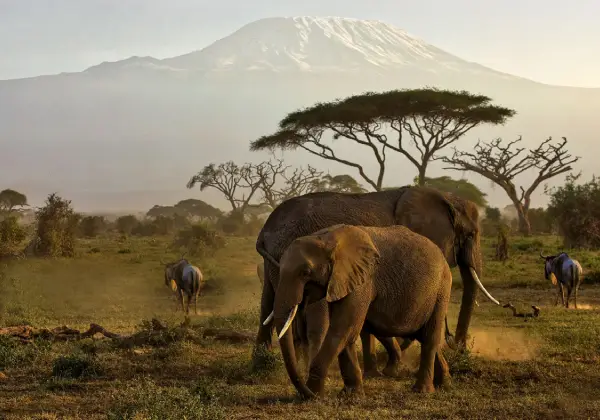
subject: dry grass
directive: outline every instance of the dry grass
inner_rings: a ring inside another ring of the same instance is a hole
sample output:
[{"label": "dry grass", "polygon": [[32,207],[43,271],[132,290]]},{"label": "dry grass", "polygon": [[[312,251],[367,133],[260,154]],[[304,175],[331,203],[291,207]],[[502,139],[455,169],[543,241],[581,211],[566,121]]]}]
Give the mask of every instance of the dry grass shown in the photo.
[{"label": "dry grass", "polygon": [[[473,345],[469,354],[448,353],[453,378],[451,388],[431,395],[416,395],[409,391],[418,361],[418,344],[410,348],[405,356],[406,372],[400,379],[367,379],[365,400],[348,402],[335,397],[342,385],[337,367],[332,368],[327,385],[329,399],[306,403],[298,401],[278,356],[272,374],[250,372],[251,345],[230,345],[206,339],[133,349],[119,349],[108,340],[85,340],[74,343],[51,343],[40,341],[25,347],[0,339],[0,370],[7,376],[0,380],[0,418],[145,419],[293,418],[298,419],[337,418],[423,418],[490,418],[597,418],[600,407],[600,309],[600,287],[585,283],[581,289],[579,310],[554,307],[555,289],[544,280],[538,252],[543,246],[545,254],[558,250],[559,240],[553,237],[515,239],[510,250],[511,259],[505,264],[490,261],[494,251],[491,241],[485,241],[486,265],[482,280],[499,300],[512,302],[520,311],[527,311],[532,304],[542,307],[541,317],[527,320],[512,317],[508,310],[493,305],[481,297],[472,324]],[[32,259],[0,265],[0,326],[28,323],[41,327],[68,326],[85,329],[93,321],[118,332],[134,332],[145,318],[157,317],[174,325],[184,319],[170,290],[164,285],[159,260],[164,254],[166,238],[119,240],[115,239],[80,241],[77,258],[69,260]],[[254,265],[261,260],[254,250],[254,238],[232,238],[212,259],[196,262],[209,280],[200,300],[201,316],[191,318],[194,327],[225,327],[254,332],[258,321],[259,283]],[[570,252],[583,264],[584,275],[600,269],[600,252],[575,250]],[[450,328],[454,328],[460,299],[460,279],[456,278],[449,315]]]}]

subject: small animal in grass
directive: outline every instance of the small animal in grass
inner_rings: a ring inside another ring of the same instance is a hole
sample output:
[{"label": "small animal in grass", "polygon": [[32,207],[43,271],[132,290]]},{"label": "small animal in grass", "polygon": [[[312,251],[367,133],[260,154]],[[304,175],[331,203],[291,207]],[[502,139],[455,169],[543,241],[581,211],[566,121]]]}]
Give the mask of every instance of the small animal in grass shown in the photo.
[{"label": "small animal in grass", "polygon": [[518,313],[516,309],[511,303],[503,304],[503,308],[509,308],[512,310],[513,314],[514,317],[527,318],[536,318],[538,317],[540,312],[540,308],[534,305],[531,306],[532,310],[533,309],[532,313]]},{"label": "small animal in grass", "polygon": [[[197,307],[197,302],[203,280],[203,276],[199,268],[189,263],[190,262],[182,257],[179,261],[165,264],[164,274],[166,286],[170,286],[173,291],[177,292],[180,302],[182,310],[189,314],[189,308],[193,296],[194,302],[194,311],[196,315],[198,314]],[[187,297],[187,306],[184,310],[184,293]]]},{"label": "small animal in grass", "polygon": [[[546,279],[551,281],[557,288],[557,294],[555,304],[557,306],[559,295],[561,299],[564,307],[569,308],[569,300],[572,292],[574,291],[574,306],[577,310],[577,300],[579,287],[583,278],[582,273],[582,267],[578,261],[568,256],[567,253],[562,252],[556,255],[544,256],[540,251],[540,257],[545,260],[544,273]],[[567,293],[565,303],[565,288]]]}]

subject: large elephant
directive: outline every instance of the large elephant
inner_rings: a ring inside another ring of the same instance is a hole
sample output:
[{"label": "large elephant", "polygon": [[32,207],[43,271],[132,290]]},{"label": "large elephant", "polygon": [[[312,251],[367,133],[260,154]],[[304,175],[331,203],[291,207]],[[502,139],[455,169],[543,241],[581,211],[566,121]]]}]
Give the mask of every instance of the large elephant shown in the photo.
[{"label": "large elephant", "polygon": [[[419,392],[433,392],[435,385],[443,385],[449,377],[448,366],[441,352],[444,321],[449,301],[452,281],[451,271],[441,251],[433,242],[403,226],[375,227],[336,225],[294,240],[284,253],[280,265],[280,283],[275,295],[275,323],[281,342],[281,350],[290,379],[302,396],[309,398],[323,394],[325,380],[330,365],[337,356],[344,384],[344,393],[362,393],[362,374],[357,358],[355,342],[362,329],[387,337],[406,337],[419,340],[421,344],[420,364],[413,390]],[[309,294],[314,300],[305,304],[320,306],[324,311],[308,311],[305,316],[315,331],[320,321],[322,334],[309,339],[309,346],[313,348],[309,358],[309,375],[305,385],[299,377],[290,327],[299,307]]]},{"label": "large elephant", "polygon": [[[311,193],[289,199],[278,206],[270,215],[258,236],[256,246],[257,252],[263,256],[265,277],[261,299],[260,322],[255,349],[264,346],[270,350],[272,346],[273,320],[273,302],[279,282],[279,261],[285,249],[297,238],[336,224],[375,226],[403,225],[433,241],[442,251],[450,267],[459,266],[463,284],[463,295],[456,330],[455,341],[464,346],[479,286],[488,297],[498,304],[485,289],[478,278],[482,275],[482,260],[480,244],[479,215],[476,205],[470,201],[426,187],[416,186],[405,186],[397,189],[359,194],[350,194],[329,192]],[[366,372],[377,368],[373,351],[373,337],[367,333],[363,338],[363,355]],[[387,370],[396,371],[400,358],[400,348],[394,339],[381,340],[389,354]],[[257,352],[253,357],[257,362]]]}]

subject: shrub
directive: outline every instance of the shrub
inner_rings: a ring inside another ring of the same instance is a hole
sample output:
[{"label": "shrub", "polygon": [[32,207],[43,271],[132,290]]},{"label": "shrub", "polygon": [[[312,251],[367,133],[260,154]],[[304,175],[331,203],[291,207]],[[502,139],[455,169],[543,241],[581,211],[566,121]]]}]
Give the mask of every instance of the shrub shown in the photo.
[{"label": "shrub", "polygon": [[217,228],[229,235],[252,236],[258,234],[264,223],[257,215],[252,214],[246,217],[241,211],[234,211],[227,215],[220,218],[217,222]]},{"label": "shrub", "polygon": [[63,199],[53,192],[47,199],[44,207],[40,208],[36,213],[36,234],[37,240],[34,246],[33,250],[36,255],[45,256],[58,257],[56,256],[70,257],[74,256],[74,249],[75,235],[80,217],[73,210],[71,206],[71,201]]},{"label": "shrub", "polygon": [[584,247],[600,247],[600,183],[594,176],[591,181],[578,185],[574,184],[579,176],[568,176],[566,184],[547,192],[550,196],[550,202],[548,208],[549,216],[556,220],[558,227],[559,233],[563,238],[565,247],[579,246]]},{"label": "shrub", "polygon": [[139,222],[137,218],[133,215],[127,215],[117,218],[115,223],[118,232],[127,235],[131,234],[133,229],[136,227]]},{"label": "shrub", "polygon": [[86,354],[78,355],[60,356],[53,362],[52,377],[67,378],[95,377],[101,374],[101,370],[94,357]]},{"label": "shrub", "polygon": [[180,219],[177,219],[173,217],[161,216],[157,216],[156,218],[148,220],[139,221],[131,232],[133,235],[144,236],[167,235],[172,233],[178,225],[181,226],[183,225]]},{"label": "shrub", "polygon": [[107,223],[104,217],[100,216],[85,216],[81,221],[79,226],[81,234],[86,237],[91,238],[95,237],[107,230]]},{"label": "shrub", "polygon": [[0,219],[0,257],[15,254],[21,244],[27,236],[27,230],[19,224],[18,216],[14,215],[10,215]]},{"label": "shrub", "polygon": [[215,251],[225,246],[225,239],[215,231],[204,224],[201,223],[190,226],[189,228],[180,230],[173,242],[173,247],[177,249],[184,248],[186,252],[193,256],[201,257],[201,258],[213,255]]}]

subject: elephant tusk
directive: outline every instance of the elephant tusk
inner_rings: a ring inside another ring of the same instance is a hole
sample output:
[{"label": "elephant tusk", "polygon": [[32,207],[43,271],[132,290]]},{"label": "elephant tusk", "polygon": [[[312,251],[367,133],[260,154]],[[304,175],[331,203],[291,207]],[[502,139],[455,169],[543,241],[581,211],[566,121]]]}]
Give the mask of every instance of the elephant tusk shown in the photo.
[{"label": "elephant tusk", "polygon": [[299,305],[295,305],[287,319],[281,331],[278,336],[278,339],[281,339],[288,329],[292,322],[296,314]]},{"label": "elephant tusk", "polygon": [[263,323],[263,326],[266,326],[273,320],[274,316],[274,309],[265,320]]},{"label": "elephant tusk", "polygon": [[478,277],[478,276],[476,272],[473,267],[469,267],[470,271],[470,272],[478,286],[486,296],[489,299],[493,302],[498,305],[500,305],[500,302],[495,299],[485,288]]}]

